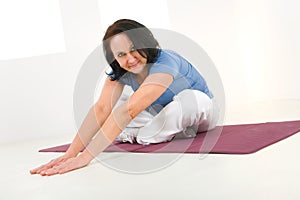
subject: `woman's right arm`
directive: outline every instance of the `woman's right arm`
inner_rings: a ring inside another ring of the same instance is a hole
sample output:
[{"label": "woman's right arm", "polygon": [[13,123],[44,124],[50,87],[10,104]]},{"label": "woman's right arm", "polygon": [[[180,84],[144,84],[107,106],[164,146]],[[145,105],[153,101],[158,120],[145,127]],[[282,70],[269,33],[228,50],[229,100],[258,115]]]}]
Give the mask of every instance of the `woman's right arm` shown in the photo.
[{"label": "woman's right arm", "polygon": [[100,128],[112,111],[114,106],[120,97],[123,91],[124,85],[116,81],[112,81],[108,78],[107,78],[104,85],[100,96],[96,103],[92,106],[82,123],[77,133],[70,146],[64,155],[52,160],[48,163],[30,171],[31,174],[42,174],[43,171],[53,167],[64,161],[68,160],[70,158],[76,157],[81,150],[88,144]]},{"label": "woman's right arm", "polygon": [[86,147],[93,137],[97,132],[110,114],[114,106],[120,97],[122,93],[124,86],[117,81],[112,81],[108,78],[107,78],[104,85],[100,96],[96,103],[92,107],[89,111],[77,133],[72,143],[68,149],[66,155],[73,157],[77,156],[80,151],[85,147]]}]

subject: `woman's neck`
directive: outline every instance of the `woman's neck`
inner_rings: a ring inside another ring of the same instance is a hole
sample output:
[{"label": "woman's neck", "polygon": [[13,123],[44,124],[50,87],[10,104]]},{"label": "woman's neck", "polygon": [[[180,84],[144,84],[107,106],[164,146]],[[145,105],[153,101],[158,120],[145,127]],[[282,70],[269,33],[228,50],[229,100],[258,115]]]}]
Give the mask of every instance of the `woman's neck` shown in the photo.
[{"label": "woman's neck", "polygon": [[140,73],[136,74],[136,78],[138,83],[140,84],[138,85],[141,85],[148,75],[148,67],[145,67],[143,71]]}]

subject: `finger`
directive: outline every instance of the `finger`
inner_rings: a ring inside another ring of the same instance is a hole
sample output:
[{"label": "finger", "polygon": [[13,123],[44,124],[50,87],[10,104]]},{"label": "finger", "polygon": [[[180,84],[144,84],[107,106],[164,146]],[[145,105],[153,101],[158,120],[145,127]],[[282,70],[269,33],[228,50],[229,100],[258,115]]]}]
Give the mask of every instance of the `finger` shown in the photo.
[{"label": "finger", "polygon": [[34,169],[29,171],[31,175],[32,174],[36,174],[36,170]]},{"label": "finger", "polygon": [[42,165],[36,168],[31,170],[32,171],[34,172],[37,171],[45,166],[46,165]]},{"label": "finger", "polygon": [[51,169],[46,169],[48,170],[41,171],[40,175],[45,176],[50,176],[58,173],[58,170],[54,168],[49,168]]},{"label": "finger", "polygon": [[56,159],[52,160],[48,163],[37,168],[32,171],[34,174],[39,174],[43,171],[48,170],[46,169],[51,169],[53,167],[58,165],[62,163],[62,160],[60,159]]},{"label": "finger", "polygon": [[74,169],[76,169],[76,167],[74,167],[74,162],[72,160],[68,160],[64,162],[63,162],[58,165],[53,167],[52,169],[47,171],[47,174],[58,173],[56,174],[61,174],[65,173]]},{"label": "finger", "polygon": [[49,165],[44,165],[43,167],[36,171],[36,173],[40,174],[41,172],[51,168],[51,166]]},{"label": "finger", "polygon": [[41,166],[31,170],[30,171],[31,174],[35,174],[42,170],[44,168],[45,168],[46,165],[41,165]]},{"label": "finger", "polygon": [[66,166],[67,168],[67,166],[66,162],[62,162],[62,163],[56,165],[51,168],[45,170],[41,172],[41,175],[46,176],[50,176],[56,174],[58,174],[60,170],[64,169]]},{"label": "finger", "polygon": [[42,165],[41,166],[30,171],[32,174],[39,174],[40,172],[50,168],[53,166],[53,163],[49,162],[49,163]]},{"label": "finger", "polygon": [[65,160],[61,157],[59,157],[57,158],[52,160],[46,164],[42,165],[41,166],[31,170],[30,171],[31,174],[40,174],[41,172],[51,168],[54,166],[58,165]]},{"label": "finger", "polygon": [[51,176],[59,173],[58,172],[58,171],[54,169],[50,169],[52,170],[48,170],[45,174],[47,176]]},{"label": "finger", "polygon": [[48,172],[44,171],[39,174],[42,176],[50,176],[56,174],[58,173],[55,171],[46,171]]},{"label": "finger", "polygon": [[31,170],[29,171],[31,175],[38,174],[37,171]]},{"label": "finger", "polygon": [[79,164],[73,161],[75,160],[69,159],[71,160],[64,161],[57,165],[52,167],[52,168],[42,171],[41,171],[40,175],[45,176],[49,176],[57,174],[63,174],[76,169],[80,168],[81,167],[77,165]]}]

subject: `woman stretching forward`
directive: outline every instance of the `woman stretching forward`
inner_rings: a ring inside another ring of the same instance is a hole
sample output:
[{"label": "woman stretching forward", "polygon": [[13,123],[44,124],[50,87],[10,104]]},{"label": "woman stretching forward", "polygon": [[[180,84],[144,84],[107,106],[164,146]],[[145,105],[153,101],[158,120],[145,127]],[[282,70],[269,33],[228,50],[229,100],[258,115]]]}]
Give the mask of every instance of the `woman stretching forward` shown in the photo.
[{"label": "woman stretching forward", "polygon": [[[175,52],[170,50],[161,49],[149,29],[134,20],[123,19],[115,22],[108,28],[103,39],[103,47],[106,59],[112,69],[105,81],[100,97],[89,111],[73,141],[65,154],[53,160],[48,163],[30,171],[31,174],[49,175],[60,174],[86,166],[100,153],[114,141],[136,143],[144,145],[169,141],[177,135],[185,137],[194,137],[197,132],[206,131],[215,127],[218,120],[218,113],[211,93],[204,79],[191,63]],[[130,85],[134,92],[129,98],[122,96],[124,85]],[[79,152],[86,147],[80,155]]]}]

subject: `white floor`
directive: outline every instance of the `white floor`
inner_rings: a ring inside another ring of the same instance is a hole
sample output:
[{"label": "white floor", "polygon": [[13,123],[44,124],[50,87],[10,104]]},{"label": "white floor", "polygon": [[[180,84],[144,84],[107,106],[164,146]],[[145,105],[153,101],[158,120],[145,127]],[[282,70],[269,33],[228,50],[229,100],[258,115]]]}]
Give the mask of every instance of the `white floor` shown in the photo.
[{"label": "white floor", "polygon": [[[37,153],[38,149],[71,142],[70,136],[63,138],[50,138],[22,143],[8,144],[0,147],[1,168],[0,175],[0,200],[28,199],[32,200],[99,199],[133,200],[138,199],[186,199],[190,200],[199,199],[209,200],[213,199],[248,200],[283,200],[300,200],[300,135],[299,133],[268,147],[256,153],[247,155],[209,155],[201,159],[199,154],[184,154],[172,164],[165,166],[164,162],[170,158],[169,154],[110,153],[104,153],[100,157],[106,164],[100,163],[95,160],[87,167],[66,174],[49,177],[28,174],[30,169],[62,154],[58,153]],[[259,103],[231,111],[225,120],[226,124],[274,121],[300,120],[300,101],[292,101]],[[124,173],[107,167],[107,163],[112,163],[120,169],[134,169],[133,166],[155,166],[161,164],[165,168],[149,173],[136,174]]]}]

